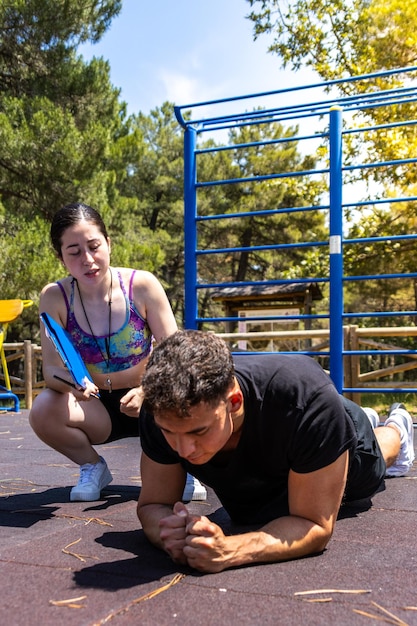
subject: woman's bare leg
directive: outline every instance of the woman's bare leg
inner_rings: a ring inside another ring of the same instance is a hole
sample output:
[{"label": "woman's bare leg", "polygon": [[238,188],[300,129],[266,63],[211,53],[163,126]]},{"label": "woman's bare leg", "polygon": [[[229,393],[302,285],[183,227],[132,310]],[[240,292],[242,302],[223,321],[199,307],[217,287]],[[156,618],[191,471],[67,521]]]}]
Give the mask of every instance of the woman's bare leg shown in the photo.
[{"label": "woman's bare leg", "polygon": [[79,465],[99,462],[99,456],[91,444],[98,444],[104,442],[111,433],[111,421],[106,409],[99,400],[93,398],[88,401],[78,402],[71,393],[60,393],[46,388],[35,400],[29,416],[29,421],[35,433],[45,443]]}]

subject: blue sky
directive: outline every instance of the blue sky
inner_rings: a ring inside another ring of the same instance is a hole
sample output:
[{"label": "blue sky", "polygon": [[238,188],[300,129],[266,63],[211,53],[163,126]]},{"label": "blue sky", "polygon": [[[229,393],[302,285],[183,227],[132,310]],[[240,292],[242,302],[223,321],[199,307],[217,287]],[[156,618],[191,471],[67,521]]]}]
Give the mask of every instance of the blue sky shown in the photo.
[{"label": "blue sky", "polygon": [[267,52],[269,38],[263,37],[253,42],[252,23],[244,17],[250,12],[250,4],[245,0],[129,0],[123,0],[123,8],[99,44],[83,46],[79,51],[87,61],[93,56],[101,56],[110,62],[112,84],[121,89],[121,98],[128,103],[128,113],[146,113],[168,101],[180,105],[268,91],[301,84],[315,81],[314,77],[303,72],[297,74],[281,70],[279,58]]}]

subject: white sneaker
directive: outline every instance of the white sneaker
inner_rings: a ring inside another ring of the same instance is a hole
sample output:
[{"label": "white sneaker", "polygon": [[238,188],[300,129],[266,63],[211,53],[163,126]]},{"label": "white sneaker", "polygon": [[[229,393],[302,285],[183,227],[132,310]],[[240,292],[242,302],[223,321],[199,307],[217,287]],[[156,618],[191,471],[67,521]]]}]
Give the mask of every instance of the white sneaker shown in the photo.
[{"label": "white sneaker", "polygon": [[383,425],[386,426],[393,423],[400,430],[401,436],[401,445],[400,452],[394,464],[386,469],[386,476],[402,476],[406,474],[412,466],[415,457],[413,440],[414,430],[412,418],[405,408],[404,404],[396,403],[391,406],[387,419]]},{"label": "white sneaker", "polygon": [[207,499],[207,492],[205,488],[196,478],[189,474],[187,474],[186,484],[184,490],[182,500],[187,501],[193,500],[196,501],[202,501]]},{"label": "white sneaker", "polygon": [[367,416],[371,424],[373,429],[377,428],[379,426],[380,422],[378,413],[372,408],[368,407],[363,407],[363,409]]},{"label": "white sneaker", "polygon": [[72,488],[70,495],[70,501],[95,501],[100,499],[101,490],[107,486],[113,480],[112,476],[104,459],[100,456],[100,461],[95,464],[88,463],[80,466],[80,477],[77,485]]}]

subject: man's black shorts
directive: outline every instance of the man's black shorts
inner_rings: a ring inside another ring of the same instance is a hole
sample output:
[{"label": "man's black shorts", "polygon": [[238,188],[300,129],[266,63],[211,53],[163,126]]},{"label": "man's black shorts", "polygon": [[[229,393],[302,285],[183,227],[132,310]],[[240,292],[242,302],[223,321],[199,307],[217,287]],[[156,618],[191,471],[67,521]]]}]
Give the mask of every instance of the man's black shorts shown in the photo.
[{"label": "man's black shorts", "polygon": [[353,422],[357,433],[358,443],[356,450],[350,462],[350,465],[344,501],[352,501],[370,497],[377,492],[383,482],[386,470],[386,465],[369,419],[363,409],[354,403],[344,398],[343,399],[346,410]]}]

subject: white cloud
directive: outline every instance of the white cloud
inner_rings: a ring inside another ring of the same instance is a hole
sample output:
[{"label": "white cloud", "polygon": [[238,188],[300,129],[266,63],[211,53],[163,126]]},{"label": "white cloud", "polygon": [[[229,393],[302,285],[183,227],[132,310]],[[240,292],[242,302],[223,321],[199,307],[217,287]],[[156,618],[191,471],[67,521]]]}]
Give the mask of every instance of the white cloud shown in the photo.
[{"label": "white cloud", "polygon": [[159,72],[159,79],[164,86],[166,94],[166,100],[180,105],[187,104],[209,100],[216,99],[217,95],[215,92],[221,93],[223,88],[220,86],[214,90],[212,86],[205,85],[199,78],[195,78],[190,74],[185,74],[164,69]]}]

